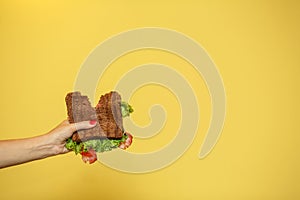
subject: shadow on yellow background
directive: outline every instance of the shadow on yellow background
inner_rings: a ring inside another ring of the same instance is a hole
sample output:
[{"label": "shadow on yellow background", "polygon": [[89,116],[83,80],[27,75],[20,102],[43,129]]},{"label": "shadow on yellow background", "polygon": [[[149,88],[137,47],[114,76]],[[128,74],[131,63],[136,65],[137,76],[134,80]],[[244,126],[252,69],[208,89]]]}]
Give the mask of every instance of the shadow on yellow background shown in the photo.
[{"label": "shadow on yellow background", "polygon": [[[202,78],[196,75],[187,63],[174,56],[158,51],[150,51],[136,52],[115,62],[97,86],[96,97],[113,88],[113,83],[119,79],[118,66],[133,66],[145,62],[165,63],[184,73],[195,90],[201,109],[201,120],[197,136],[190,147],[181,158],[171,165],[158,171],[145,174],[129,174],[116,171],[100,164],[87,165],[81,162],[80,157],[71,153],[0,170],[0,195],[2,199],[148,199],[299,199],[299,125],[299,100],[300,44],[299,3],[295,1],[267,1],[252,3],[239,1],[204,3],[197,1],[166,1],[162,2],[120,1],[87,1],[46,1],[42,3],[38,1],[0,1],[0,83],[1,91],[0,118],[1,122],[0,139],[19,138],[43,134],[50,130],[66,117],[64,98],[67,92],[72,91],[76,77],[81,65],[91,51],[100,43],[111,36],[130,29],[153,26],[171,29],[181,32],[191,37],[204,47],[217,65],[224,82],[227,96],[227,115],[221,138],[212,152],[203,160],[198,159],[199,150],[209,125],[210,113],[210,104],[209,95]],[[129,151],[136,152],[147,152],[161,147],[172,138],[171,133],[178,128],[178,105],[171,94],[156,93],[162,88],[146,87],[130,100],[137,110],[132,119],[141,125],[149,123],[149,118],[145,113],[154,101],[151,97],[157,96],[156,100],[164,100],[169,117],[164,131],[149,140],[135,140]]]}]

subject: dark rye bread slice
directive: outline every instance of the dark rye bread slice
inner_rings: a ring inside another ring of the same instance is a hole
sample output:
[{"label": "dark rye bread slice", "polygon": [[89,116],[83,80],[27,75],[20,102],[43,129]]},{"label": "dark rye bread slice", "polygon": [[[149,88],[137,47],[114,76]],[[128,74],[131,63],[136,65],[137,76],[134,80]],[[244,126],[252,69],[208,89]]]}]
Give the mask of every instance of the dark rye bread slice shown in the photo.
[{"label": "dark rye bread slice", "polygon": [[96,108],[92,107],[87,96],[82,96],[80,92],[76,92],[68,93],[65,98],[69,120],[70,123],[74,123],[82,121],[92,120],[96,120],[98,121],[97,125],[93,128],[85,130],[80,130],[74,133],[71,140],[78,142],[94,139],[99,139],[104,138],[117,139],[121,138],[123,134],[123,122],[121,112],[121,96],[117,92],[113,91],[101,96]]}]

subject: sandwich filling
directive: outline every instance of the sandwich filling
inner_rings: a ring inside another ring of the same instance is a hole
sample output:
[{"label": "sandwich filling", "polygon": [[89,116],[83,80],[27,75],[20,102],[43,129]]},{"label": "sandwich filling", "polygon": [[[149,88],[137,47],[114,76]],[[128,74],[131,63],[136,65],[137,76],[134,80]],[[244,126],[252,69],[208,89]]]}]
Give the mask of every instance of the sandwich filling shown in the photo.
[{"label": "sandwich filling", "polygon": [[132,135],[124,131],[123,124],[123,118],[128,116],[133,112],[133,108],[128,103],[121,101],[121,97],[117,92],[113,91],[104,95],[103,94],[95,108],[92,107],[87,96],[82,96],[79,92],[75,92],[67,94],[66,99],[69,121],[71,123],[88,120],[96,120],[98,121],[97,125],[93,128],[85,130],[80,130],[74,133],[72,137],[67,140],[65,145],[67,149],[75,152],[75,154],[81,153],[83,162],[92,163],[97,160],[96,153],[99,153],[112,150],[116,148],[127,149],[131,144],[133,139]]}]

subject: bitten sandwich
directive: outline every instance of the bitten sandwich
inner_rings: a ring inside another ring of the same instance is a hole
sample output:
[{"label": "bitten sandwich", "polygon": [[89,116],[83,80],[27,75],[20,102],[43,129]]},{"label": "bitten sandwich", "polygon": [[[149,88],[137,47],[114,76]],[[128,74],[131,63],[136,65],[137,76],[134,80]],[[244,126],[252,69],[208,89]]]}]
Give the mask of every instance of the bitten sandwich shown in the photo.
[{"label": "bitten sandwich", "polygon": [[127,103],[122,101],[120,94],[115,91],[111,91],[111,92],[101,96],[99,101],[95,108],[92,107],[87,96],[83,96],[80,92],[72,92],[67,94],[65,99],[66,103],[69,122],[74,123],[84,121],[96,120],[98,122],[94,128],[84,130],[80,130],[74,133],[71,138],[68,139],[66,143],[66,148],[82,155],[82,160],[91,164],[97,160],[97,155],[96,153],[108,151],[118,147],[122,149],[128,148],[132,142],[132,135],[125,131],[123,125],[123,117],[129,116],[133,111],[132,107]]}]

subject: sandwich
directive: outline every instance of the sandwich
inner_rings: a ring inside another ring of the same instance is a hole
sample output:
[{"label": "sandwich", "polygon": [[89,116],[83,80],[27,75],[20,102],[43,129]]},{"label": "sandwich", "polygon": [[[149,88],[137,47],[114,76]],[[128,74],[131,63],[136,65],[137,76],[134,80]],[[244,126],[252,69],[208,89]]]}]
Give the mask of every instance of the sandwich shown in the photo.
[{"label": "sandwich", "polygon": [[96,107],[92,107],[90,102],[87,96],[83,96],[80,92],[72,92],[67,94],[65,98],[69,123],[74,123],[82,121],[95,120],[98,122],[94,128],[76,131],[71,138],[67,139],[65,147],[69,150],[82,155],[82,160],[91,164],[97,160],[97,153],[110,151],[116,148],[127,149],[131,144],[133,139],[132,135],[124,130],[123,123],[123,118],[128,116],[133,112],[133,108],[126,102],[122,101],[121,96],[117,91],[113,91],[101,96]]}]

